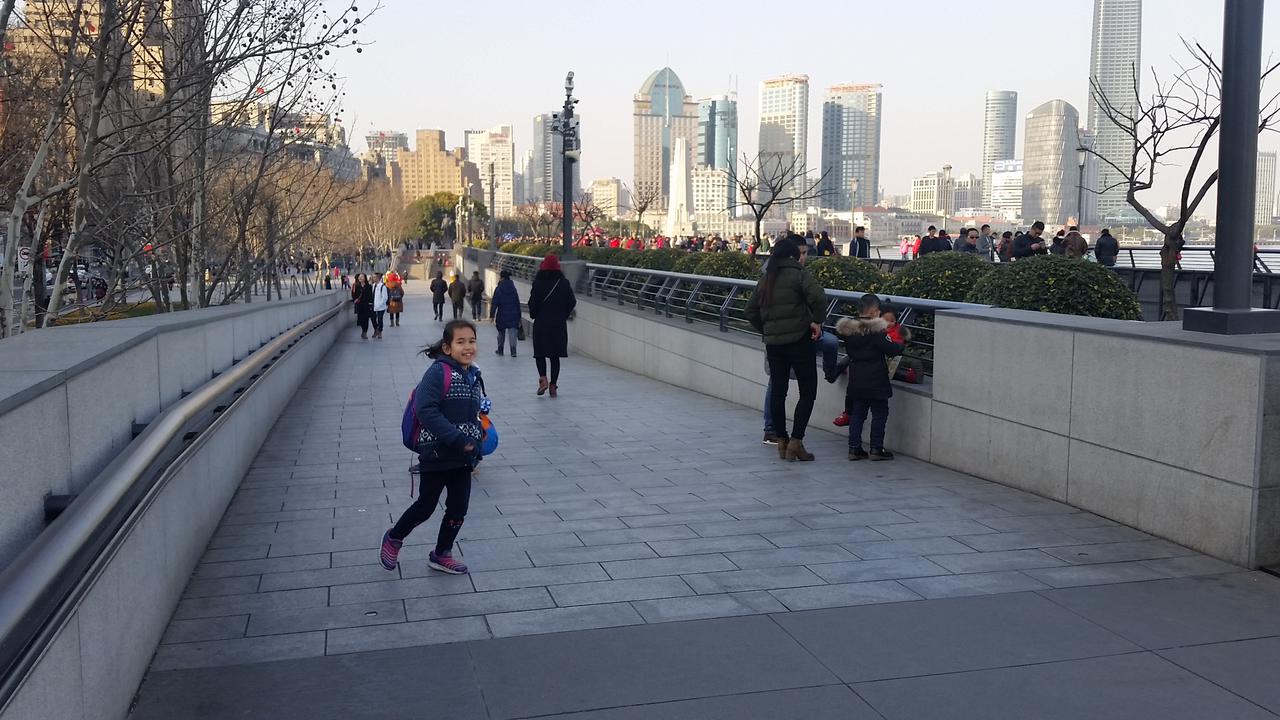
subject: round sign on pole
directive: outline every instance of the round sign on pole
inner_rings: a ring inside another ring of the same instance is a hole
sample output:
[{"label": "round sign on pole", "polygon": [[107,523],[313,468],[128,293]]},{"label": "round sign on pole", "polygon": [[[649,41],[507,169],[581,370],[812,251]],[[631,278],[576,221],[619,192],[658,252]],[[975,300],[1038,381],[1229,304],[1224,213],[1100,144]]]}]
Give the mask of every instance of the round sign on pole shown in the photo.
[{"label": "round sign on pole", "polygon": [[31,258],[31,249],[27,247],[21,247],[18,252],[18,265],[17,269],[18,273],[24,274],[29,271]]}]

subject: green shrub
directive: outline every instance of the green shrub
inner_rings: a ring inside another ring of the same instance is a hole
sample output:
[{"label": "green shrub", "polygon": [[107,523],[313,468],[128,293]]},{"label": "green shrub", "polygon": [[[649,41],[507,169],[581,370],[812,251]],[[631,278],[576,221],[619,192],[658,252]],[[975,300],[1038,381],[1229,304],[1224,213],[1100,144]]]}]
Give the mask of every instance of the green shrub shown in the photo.
[{"label": "green shrub", "polygon": [[522,244],[518,241],[509,241],[500,245],[500,252],[512,254],[518,254],[518,250]]},{"label": "green shrub", "polygon": [[925,255],[908,263],[896,272],[882,288],[884,292],[916,298],[962,302],[980,279],[993,269],[993,265],[972,254],[955,252],[939,252]]},{"label": "green shrub", "polygon": [[637,257],[637,267],[653,270],[671,271],[684,254],[679,251],[671,249],[654,249],[634,253]]},{"label": "green shrub", "polygon": [[619,254],[624,251],[618,248],[596,248],[593,252],[590,262],[601,265],[615,265]]},{"label": "green shrub", "polygon": [[676,251],[680,256],[673,265],[672,270],[674,272],[686,274],[699,274],[697,268],[699,263],[702,258],[700,253],[689,253],[682,251]]},{"label": "green shrub", "polygon": [[842,256],[817,257],[806,262],[806,266],[812,273],[819,284],[828,289],[859,292],[880,292],[889,279],[873,265],[859,258]]},{"label": "green shrub", "polygon": [[734,252],[714,252],[712,253],[695,253],[694,257],[700,257],[695,266],[694,274],[716,277],[756,280],[761,276],[761,267],[758,262],[746,254]]},{"label": "green shrub", "polygon": [[987,304],[999,307],[1065,314],[1128,320],[1141,320],[1141,307],[1136,297],[1115,273],[1097,264],[1055,255],[1043,255],[1000,265],[978,281],[965,299],[969,302]]},{"label": "green shrub", "polygon": [[634,268],[641,267],[641,253],[637,251],[622,249],[612,258],[612,264],[616,266]]}]

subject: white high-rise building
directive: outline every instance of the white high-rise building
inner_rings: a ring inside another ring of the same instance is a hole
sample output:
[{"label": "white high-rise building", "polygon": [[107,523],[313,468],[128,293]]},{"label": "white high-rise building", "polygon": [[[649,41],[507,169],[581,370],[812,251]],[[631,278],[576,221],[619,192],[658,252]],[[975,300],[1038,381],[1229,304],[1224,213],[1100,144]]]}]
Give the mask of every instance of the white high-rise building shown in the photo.
[{"label": "white high-rise building", "polygon": [[986,93],[985,100],[982,171],[982,190],[980,205],[985,208],[991,206],[991,178],[995,162],[1010,160],[1015,157],[1015,151],[1017,116],[1017,95],[1016,91],[1000,90],[991,90]]},{"label": "white high-rise building", "polygon": [[954,179],[951,174],[952,166],[946,164],[942,169],[913,179],[910,208],[912,212],[945,216],[954,212]]},{"label": "white high-rise building", "polygon": [[493,187],[493,201],[494,207],[490,209],[494,217],[505,218],[514,216],[515,197],[514,174],[514,145],[512,125],[501,125],[488,130],[467,130],[464,135],[466,158],[475,165],[479,174],[482,192],[482,202],[487,205],[490,201],[491,183]]},{"label": "white high-rise building", "polygon": [[694,234],[693,219],[694,215],[691,164],[691,153],[685,138],[677,137],[673,140],[671,168],[669,172],[670,184],[670,192],[668,200],[665,234],[669,237],[689,236]]},{"label": "white high-rise building", "polygon": [[1107,223],[1107,216],[1127,208],[1126,189],[1111,164],[1122,168],[1129,167],[1133,152],[1133,140],[1108,119],[1103,106],[1095,95],[1101,91],[1118,113],[1133,113],[1136,106],[1141,57],[1142,0],[1094,0],[1094,6],[1087,114],[1087,127],[1096,133],[1096,151],[1108,162],[1102,162],[1096,191],[1112,185],[1118,186],[1097,195],[1097,210],[1103,223]]},{"label": "white high-rise building", "polygon": [[655,210],[664,208],[671,193],[670,171],[674,164],[674,145],[677,138],[683,139],[686,152],[692,154],[698,130],[699,107],[685,91],[683,84],[671,68],[663,67],[647,77],[633,99],[634,149],[634,178],[636,193],[651,188],[660,189],[660,198],[654,205]]},{"label": "white high-rise building", "polygon": [[[530,159],[529,179],[530,193],[529,201],[537,203],[563,202],[563,137],[552,131],[554,121],[553,114],[548,113],[535,116],[533,122],[533,148]],[[580,177],[580,163],[573,163],[572,189],[575,196],[581,190]]]},{"label": "white high-rise building", "polygon": [[881,136],[882,101],[881,86],[877,84],[840,84],[828,89],[823,103],[822,144],[823,196],[819,205],[841,211],[877,204],[878,200]]},{"label": "white high-rise building", "polygon": [[953,199],[951,207],[953,212],[963,209],[972,209],[986,207],[981,204],[985,189],[982,179],[971,173],[965,173],[955,177],[953,184]]},{"label": "white high-rise building", "polygon": [[620,179],[616,178],[606,178],[593,181],[591,187],[591,201],[604,212],[609,219],[616,219],[624,213],[626,206],[625,190]]},{"label": "white high-rise building", "polygon": [[1268,152],[1264,151],[1258,153],[1256,175],[1255,216],[1255,225],[1270,225],[1277,212],[1276,207],[1277,185],[1277,152],[1273,151]]},{"label": "white high-rise building", "polygon": [[[803,177],[807,171],[809,79],[807,75],[788,75],[764,81],[761,85],[760,98],[760,116],[758,149],[760,162],[772,166],[790,167],[794,159],[797,177]],[[791,208],[780,208],[784,213]]]},{"label": "white high-rise building", "polygon": [[724,235],[727,231],[731,213],[729,209],[732,185],[728,170],[702,165],[692,170],[692,196],[697,228],[700,233],[717,233]]},{"label": "white high-rise building", "polygon": [[1024,218],[1031,222],[1039,220],[1049,224],[1061,224],[1077,214],[1080,189],[1080,169],[1077,150],[1081,146],[1078,127],[1079,117],[1075,108],[1063,100],[1054,100],[1042,104],[1027,114],[1024,132],[1022,208]]},{"label": "white high-rise building", "polygon": [[996,161],[993,167],[990,207],[998,212],[1007,220],[1014,221],[1022,216],[1023,164],[1022,160]]}]

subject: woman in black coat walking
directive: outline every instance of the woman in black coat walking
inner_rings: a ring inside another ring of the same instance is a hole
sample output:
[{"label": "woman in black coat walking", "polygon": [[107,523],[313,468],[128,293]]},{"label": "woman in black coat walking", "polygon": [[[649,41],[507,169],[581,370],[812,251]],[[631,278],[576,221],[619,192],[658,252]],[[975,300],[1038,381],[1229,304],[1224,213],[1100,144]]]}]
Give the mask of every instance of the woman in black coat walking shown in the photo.
[{"label": "woman in black coat walking", "polygon": [[443,321],[444,307],[446,298],[448,291],[448,284],[443,278],[443,272],[437,270],[435,277],[431,282],[429,288],[432,294],[433,312],[435,321]]},{"label": "woman in black coat walking", "polygon": [[[576,298],[570,283],[562,272],[558,256],[547,255],[535,276],[528,301],[529,316],[534,322],[532,335],[533,351],[539,375],[538,396],[550,392],[551,397],[556,397],[561,358],[568,357],[568,341],[567,322],[576,305]],[[550,376],[548,377],[547,363],[550,359]]]},{"label": "woman in black coat walking", "polygon": [[361,339],[367,339],[368,327],[373,314],[374,295],[372,286],[368,281],[366,276],[362,273],[356,276],[355,283],[352,289],[352,295],[357,318],[357,323],[361,330]]}]

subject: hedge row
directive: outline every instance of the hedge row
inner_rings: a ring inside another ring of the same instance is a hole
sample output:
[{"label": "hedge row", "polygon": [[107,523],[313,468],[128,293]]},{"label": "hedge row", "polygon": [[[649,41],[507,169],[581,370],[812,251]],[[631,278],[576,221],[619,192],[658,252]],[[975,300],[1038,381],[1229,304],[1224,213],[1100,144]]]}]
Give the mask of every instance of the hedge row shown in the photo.
[{"label": "hedge row", "polygon": [[[806,265],[824,288],[916,298],[978,303],[1008,308],[1117,319],[1141,320],[1141,307],[1135,295],[1114,273],[1103,266],[1055,255],[1038,256],[1013,263],[992,264],[968,253],[932,253],[908,263],[895,274],[882,273],[877,267],[861,259],[842,256],[815,258]],[[759,265],[753,257],[735,252],[693,253],[670,249],[637,251],[618,248],[575,247],[575,253],[591,263],[739,279],[759,278]],[[504,252],[540,257],[561,252],[561,246],[530,243],[507,243],[500,248]]]}]

